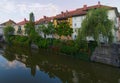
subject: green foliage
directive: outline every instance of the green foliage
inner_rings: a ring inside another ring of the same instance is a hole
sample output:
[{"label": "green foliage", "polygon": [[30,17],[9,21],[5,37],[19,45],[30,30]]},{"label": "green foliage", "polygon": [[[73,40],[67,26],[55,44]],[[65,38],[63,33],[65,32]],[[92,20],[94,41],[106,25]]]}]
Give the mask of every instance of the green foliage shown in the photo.
[{"label": "green foliage", "polygon": [[36,36],[37,38],[38,34],[35,30],[35,26],[34,22],[29,21],[25,26],[25,32],[27,35],[30,41],[33,42],[35,38]]},{"label": "green foliage", "polygon": [[44,39],[40,37],[39,36],[39,40],[38,37],[35,41],[34,39],[34,42],[39,48],[48,48],[50,45],[50,41],[48,39]]},{"label": "green foliage", "polygon": [[74,54],[78,53],[79,49],[75,42],[71,40],[66,40],[68,41],[61,41],[61,45],[59,46],[60,48],[60,52],[63,53],[70,55],[76,55]]},{"label": "green foliage", "polygon": [[97,41],[98,44],[100,44],[100,39],[99,41],[100,37],[100,33],[104,39],[104,37],[108,38],[109,41],[107,42],[111,43],[113,39],[112,28],[113,30],[113,23],[112,21],[108,19],[107,13],[109,13],[106,11],[109,11],[105,8],[97,8],[99,9],[94,9],[88,12],[88,14],[87,14],[85,19],[83,20],[81,29],[79,29],[78,39],[77,37],[78,41],[85,40],[86,40],[86,37],[93,37],[95,41]]},{"label": "green foliage", "polygon": [[23,46],[23,47],[31,45],[30,44],[30,42],[28,37],[27,36],[23,36],[15,35],[17,36],[13,36],[12,35],[11,40],[13,44],[14,45]]},{"label": "green foliage", "polygon": [[57,25],[56,30],[56,34],[58,34],[61,38],[62,35],[67,37],[72,35],[73,31],[73,30],[69,25],[67,22],[61,22],[61,23]]},{"label": "green foliage", "polygon": [[29,16],[29,20],[32,22],[34,22],[35,18],[34,17],[34,13],[32,11]]},{"label": "green foliage", "polygon": [[15,29],[11,26],[8,26],[4,28],[4,30],[5,40],[8,42],[10,42],[10,38],[14,33]]},{"label": "green foliage", "polygon": [[47,35],[52,35],[52,37],[55,32],[55,29],[53,23],[49,22],[47,26],[46,26],[42,24],[38,27],[38,31],[40,34],[44,34],[45,39]]},{"label": "green foliage", "polygon": [[18,28],[17,32],[18,34],[22,34],[22,32],[21,28]]}]

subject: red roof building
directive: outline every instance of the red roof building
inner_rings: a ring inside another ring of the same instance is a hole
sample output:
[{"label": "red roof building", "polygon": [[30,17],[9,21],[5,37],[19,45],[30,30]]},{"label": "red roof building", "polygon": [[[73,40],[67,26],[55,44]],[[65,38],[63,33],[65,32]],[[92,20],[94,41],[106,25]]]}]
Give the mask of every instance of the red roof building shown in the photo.
[{"label": "red roof building", "polygon": [[24,18],[24,20],[20,22],[19,22],[15,25],[24,25],[30,21],[26,20],[26,18]]},{"label": "red roof building", "polygon": [[53,22],[54,16],[50,17],[45,16],[34,23],[37,25],[40,24],[46,24],[50,22]]}]

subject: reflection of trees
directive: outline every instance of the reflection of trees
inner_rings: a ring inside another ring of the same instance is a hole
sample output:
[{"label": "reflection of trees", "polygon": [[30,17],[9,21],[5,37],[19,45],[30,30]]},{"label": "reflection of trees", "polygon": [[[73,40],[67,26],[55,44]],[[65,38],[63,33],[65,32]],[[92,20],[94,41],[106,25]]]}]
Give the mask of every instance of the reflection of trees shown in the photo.
[{"label": "reflection of trees", "polygon": [[36,72],[36,66],[42,71],[48,74],[50,78],[59,77],[62,81],[64,83],[68,82],[69,83],[78,83],[76,82],[83,83],[100,83],[98,82],[105,83],[117,83],[117,82],[119,78],[120,70],[116,68],[117,69],[103,65],[90,63],[86,62],[82,62],[82,61],[65,56],[61,56],[55,55],[51,53],[48,52],[50,51],[45,52],[45,50],[42,50],[38,52],[36,51],[32,51],[26,48],[22,49],[24,48],[8,47],[6,47],[4,54],[4,57],[8,60],[10,61],[17,60],[25,64],[27,68],[30,68],[31,70],[31,75],[34,76],[35,76]]},{"label": "reflection of trees", "polygon": [[[10,49],[9,51],[5,50],[4,51],[4,56],[8,61],[12,61],[16,59],[12,51]],[[6,49],[9,49],[9,47],[6,47]]]}]

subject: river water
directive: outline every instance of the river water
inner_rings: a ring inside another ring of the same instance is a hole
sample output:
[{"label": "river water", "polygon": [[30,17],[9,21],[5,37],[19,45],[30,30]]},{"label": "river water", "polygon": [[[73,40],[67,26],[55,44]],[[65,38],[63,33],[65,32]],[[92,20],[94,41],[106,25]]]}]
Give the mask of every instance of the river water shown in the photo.
[{"label": "river water", "polygon": [[21,48],[17,47],[0,45],[0,83],[120,83],[120,68],[117,68],[110,66],[98,63],[88,62],[86,62],[76,58],[67,56],[59,55],[57,53],[53,53],[47,50],[31,50],[27,48]]}]

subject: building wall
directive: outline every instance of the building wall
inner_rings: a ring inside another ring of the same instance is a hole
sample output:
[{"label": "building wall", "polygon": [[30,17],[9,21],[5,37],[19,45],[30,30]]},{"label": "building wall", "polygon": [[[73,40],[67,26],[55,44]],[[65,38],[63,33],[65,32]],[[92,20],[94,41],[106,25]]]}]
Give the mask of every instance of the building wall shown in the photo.
[{"label": "building wall", "polygon": [[58,20],[54,19],[53,23],[56,27],[57,25],[57,21]]},{"label": "building wall", "polygon": [[[120,40],[120,33],[119,35],[117,30],[118,28],[119,23],[118,25],[119,21],[119,20],[115,12],[115,10],[109,10],[108,13],[108,19],[112,20],[114,22],[114,26],[112,31],[114,36],[114,41],[112,42],[117,42],[118,40],[118,36]],[[86,16],[84,15],[85,16],[80,16],[72,17],[72,26],[73,30],[72,39],[76,39],[76,36],[77,38],[79,28],[81,28],[82,21],[83,21]],[[88,36],[87,40],[93,40],[93,38],[89,37]],[[99,40],[103,42],[105,40],[103,38],[99,38],[102,40]]]},{"label": "building wall", "polygon": [[114,38],[113,42],[115,42],[119,41],[118,29],[119,27],[119,19],[116,14],[115,10],[109,10],[108,13],[108,18],[113,21],[114,25],[113,26],[113,30],[112,30]]},{"label": "building wall", "polygon": [[68,22],[71,28],[72,26],[72,17],[70,17],[69,19],[68,17]]},{"label": "building wall", "polygon": [[[25,35],[25,30],[24,25],[19,25],[15,25],[14,27],[15,31],[15,35]],[[19,26],[21,27],[21,29],[22,33],[20,34],[17,33]]]},{"label": "building wall", "polygon": [[82,21],[84,20],[85,16],[74,16],[76,17],[72,17],[72,26],[73,30],[72,39],[76,39],[76,36],[77,38],[79,28],[81,28]]}]

